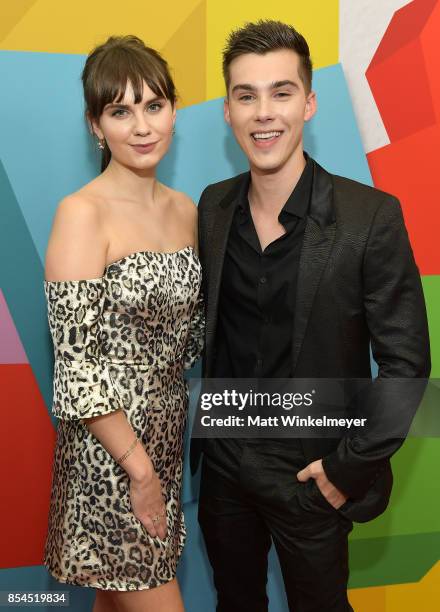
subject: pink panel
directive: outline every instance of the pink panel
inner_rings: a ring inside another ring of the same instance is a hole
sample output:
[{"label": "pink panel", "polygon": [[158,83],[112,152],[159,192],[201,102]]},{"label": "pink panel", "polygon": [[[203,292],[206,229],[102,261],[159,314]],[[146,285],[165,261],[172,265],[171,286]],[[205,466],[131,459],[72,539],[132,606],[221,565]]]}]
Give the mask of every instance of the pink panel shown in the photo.
[{"label": "pink panel", "polygon": [[5,299],[2,291],[0,289],[0,364],[27,364],[28,360],[20,339],[17,332]]}]

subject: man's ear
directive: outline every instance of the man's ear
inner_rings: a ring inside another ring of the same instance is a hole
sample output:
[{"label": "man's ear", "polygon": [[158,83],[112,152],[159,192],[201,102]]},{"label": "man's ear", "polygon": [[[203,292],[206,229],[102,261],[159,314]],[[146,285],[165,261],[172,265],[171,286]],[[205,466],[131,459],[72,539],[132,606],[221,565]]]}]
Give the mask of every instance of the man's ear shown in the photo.
[{"label": "man's ear", "polygon": [[227,96],[224,100],[224,118],[226,122],[229,125],[231,125],[230,116],[229,101]]},{"label": "man's ear", "polygon": [[304,117],[304,121],[309,121],[315,114],[317,110],[317,99],[315,91],[311,91],[307,96]]}]

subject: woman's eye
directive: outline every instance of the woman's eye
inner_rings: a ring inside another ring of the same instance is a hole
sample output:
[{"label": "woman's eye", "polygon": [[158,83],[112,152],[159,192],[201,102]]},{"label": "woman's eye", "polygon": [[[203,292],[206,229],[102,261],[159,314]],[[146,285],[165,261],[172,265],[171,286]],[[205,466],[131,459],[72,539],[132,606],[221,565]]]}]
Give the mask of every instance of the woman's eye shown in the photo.
[{"label": "woman's eye", "polygon": [[112,113],[112,116],[122,116],[118,113],[123,113],[127,112],[123,109],[118,109]]},{"label": "woman's eye", "polygon": [[162,104],[158,103],[153,103],[147,108],[153,112],[157,112],[162,108]]}]

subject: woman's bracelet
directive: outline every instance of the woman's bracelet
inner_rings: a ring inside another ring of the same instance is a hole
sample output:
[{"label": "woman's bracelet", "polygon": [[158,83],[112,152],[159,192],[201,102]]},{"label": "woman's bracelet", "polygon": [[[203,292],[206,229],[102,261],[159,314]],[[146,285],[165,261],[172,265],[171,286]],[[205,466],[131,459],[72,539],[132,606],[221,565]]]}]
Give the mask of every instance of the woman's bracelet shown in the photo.
[{"label": "woman's bracelet", "polygon": [[129,448],[117,461],[118,464],[122,464],[129,455],[133,452],[136,445],[138,441],[138,438],[136,437],[132,444],[131,444]]}]

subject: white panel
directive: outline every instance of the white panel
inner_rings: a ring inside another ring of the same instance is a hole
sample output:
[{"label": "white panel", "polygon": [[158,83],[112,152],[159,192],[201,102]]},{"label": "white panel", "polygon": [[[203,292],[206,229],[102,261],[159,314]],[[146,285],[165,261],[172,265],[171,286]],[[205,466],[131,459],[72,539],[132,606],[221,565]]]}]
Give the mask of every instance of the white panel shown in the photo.
[{"label": "white panel", "polygon": [[345,74],[362,140],[366,153],[386,145],[390,142],[366,78],[365,73],[395,11],[409,3],[408,0],[340,0],[340,60]]}]

